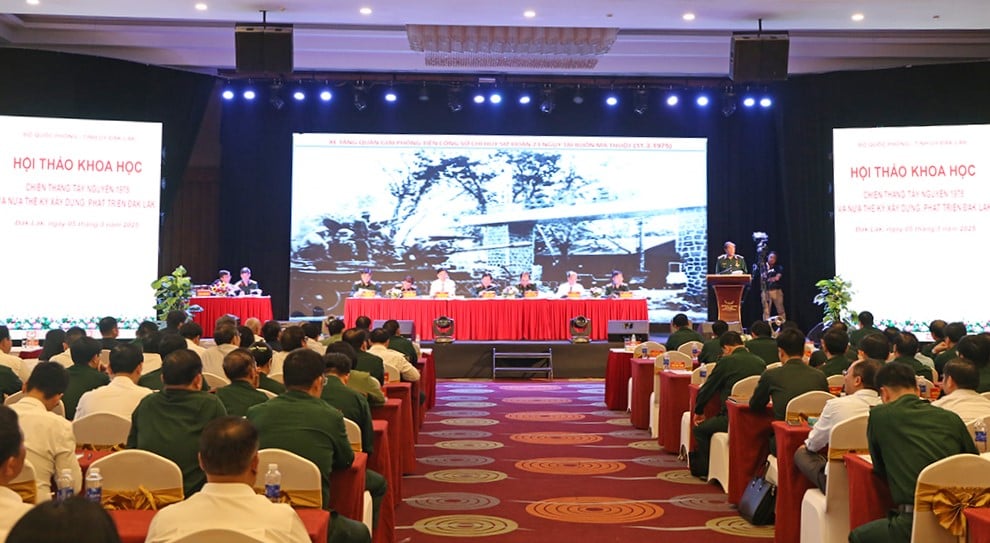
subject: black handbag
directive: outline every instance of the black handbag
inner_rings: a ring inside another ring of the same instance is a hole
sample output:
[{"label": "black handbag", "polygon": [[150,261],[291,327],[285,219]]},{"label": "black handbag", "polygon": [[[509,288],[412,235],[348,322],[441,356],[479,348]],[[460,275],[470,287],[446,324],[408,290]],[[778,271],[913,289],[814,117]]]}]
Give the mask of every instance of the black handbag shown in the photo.
[{"label": "black handbag", "polygon": [[768,482],[765,477],[769,466],[769,461],[763,465],[763,470],[755,475],[748,484],[738,506],[738,510],[741,517],[753,525],[767,525],[774,524],[775,520],[776,486]]}]

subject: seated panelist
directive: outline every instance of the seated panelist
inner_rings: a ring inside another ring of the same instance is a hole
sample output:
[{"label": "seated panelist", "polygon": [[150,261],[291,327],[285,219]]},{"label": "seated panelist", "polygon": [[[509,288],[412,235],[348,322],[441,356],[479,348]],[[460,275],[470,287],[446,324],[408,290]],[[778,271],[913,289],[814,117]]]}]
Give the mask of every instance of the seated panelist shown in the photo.
[{"label": "seated panelist", "polygon": [[498,288],[493,282],[492,275],[486,271],[482,276],[479,283],[472,288],[473,294],[477,297],[484,297],[488,293],[493,293],[487,295],[497,294]]}]

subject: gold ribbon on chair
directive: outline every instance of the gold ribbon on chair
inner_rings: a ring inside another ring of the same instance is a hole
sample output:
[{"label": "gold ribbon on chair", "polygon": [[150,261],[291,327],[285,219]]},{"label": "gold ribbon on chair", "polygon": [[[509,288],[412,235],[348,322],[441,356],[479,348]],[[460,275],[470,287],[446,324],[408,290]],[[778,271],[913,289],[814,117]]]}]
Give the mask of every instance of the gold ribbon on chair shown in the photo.
[{"label": "gold ribbon on chair", "polygon": [[111,444],[99,444],[85,443],[77,445],[77,450],[104,451],[111,451],[115,452],[123,450],[127,447],[125,443]]},{"label": "gold ribbon on chair", "polygon": [[867,454],[868,450],[863,450],[852,448],[831,448],[830,446],[827,456],[828,460],[842,460],[845,454]]},{"label": "gold ribbon on chair", "polygon": [[[288,504],[294,508],[313,508],[317,509],[322,508],[322,495],[320,490],[304,490],[299,489],[291,491],[291,493],[284,490],[281,491],[277,503],[283,503]],[[265,495],[265,488],[254,488],[255,492],[260,495]]]},{"label": "gold ribbon on chair", "polygon": [[916,511],[931,511],[935,516],[939,524],[953,535],[959,537],[966,534],[966,521],[963,510],[970,507],[977,508],[990,506],[990,489],[982,487],[948,487],[922,483],[918,483],[915,501],[917,505]]},{"label": "gold ribbon on chair", "polygon": [[151,510],[156,511],[168,505],[182,501],[184,497],[182,488],[173,488],[150,490],[140,485],[136,490],[121,490],[103,489],[102,504],[106,510]]},{"label": "gold ribbon on chair", "polygon": [[18,494],[24,503],[35,505],[37,497],[37,484],[35,480],[31,479],[32,480],[26,480],[15,483],[10,483],[3,485]]}]

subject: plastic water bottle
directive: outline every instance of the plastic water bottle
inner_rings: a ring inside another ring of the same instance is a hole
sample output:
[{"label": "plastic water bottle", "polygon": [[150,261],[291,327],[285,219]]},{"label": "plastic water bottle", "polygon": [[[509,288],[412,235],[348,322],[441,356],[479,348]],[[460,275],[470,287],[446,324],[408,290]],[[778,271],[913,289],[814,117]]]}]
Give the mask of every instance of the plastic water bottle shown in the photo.
[{"label": "plastic water bottle", "polygon": [[281,485],[282,475],[278,468],[277,464],[273,463],[268,465],[268,470],[265,476],[265,494],[268,499],[274,503],[278,503],[281,493]]},{"label": "plastic water bottle", "polygon": [[977,419],[974,425],[975,441],[978,452],[981,454],[987,452],[987,431],[985,423],[982,419]]},{"label": "plastic water bottle", "polygon": [[665,351],[663,355],[663,362],[662,362],[664,371],[665,370],[669,370],[670,368],[670,359],[669,354]]},{"label": "plastic water bottle", "polygon": [[74,493],[72,471],[69,469],[63,469],[60,473],[56,480],[56,494],[55,498],[56,502],[60,503],[65,501],[72,497]]},{"label": "plastic water bottle", "polygon": [[644,346],[643,346],[641,350],[641,358],[646,360],[649,356],[649,352],[648,347]]},{"label": "plastic water bottle", "polygon": [[102,483],[103,479],[99,467],[89,469],[85,478],[85,496],[87,500],[98,504],[102,504]]},{"label": "plastic water bottle", "polygon": [[918,384],[919,389],[921,398],[927,398],[928,394],[927,393],[927,385],[924,381],[920,381]]},{"label": "plastic water bottle", "polygon": [[707,376],[707,365],[703,363],[700,367],[699,374],[700,377],[703,382],[706,380]]}]

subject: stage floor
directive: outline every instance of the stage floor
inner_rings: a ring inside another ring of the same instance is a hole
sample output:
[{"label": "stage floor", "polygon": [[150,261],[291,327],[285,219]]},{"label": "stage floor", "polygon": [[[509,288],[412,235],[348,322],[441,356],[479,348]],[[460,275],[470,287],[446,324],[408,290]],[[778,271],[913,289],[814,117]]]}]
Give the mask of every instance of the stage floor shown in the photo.
[{"label": "stage floor", "polygon": [[[424,342],[423,347],[432,348],[437,378],[492,378],[492,352],[494,348],[501,352],[545,352],[552,349],[554,377],[563,378],[604,378],[609,348],[622,348],[622,343],[594,342],[576,345],[566,341],[517,341],[513,342],[495,341],[456,341],[449,344],[435,344],[431,342]],[[526,371],[512,372],[499,370],[499,379],[509,379],[515,376],[520,378],[541,377],[546,374]],[[511,362],[515,365],[525,366],[529,361],[522,360]],[[500,368],[507,365],[506,361],[500,360],[499,364]]]}]

